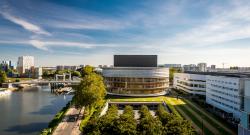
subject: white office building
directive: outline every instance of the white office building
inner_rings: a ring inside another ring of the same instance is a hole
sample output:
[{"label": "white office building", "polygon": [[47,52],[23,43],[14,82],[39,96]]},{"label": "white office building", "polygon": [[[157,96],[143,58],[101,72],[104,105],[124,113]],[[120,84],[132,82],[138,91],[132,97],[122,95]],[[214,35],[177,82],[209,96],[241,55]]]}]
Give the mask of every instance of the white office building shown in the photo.
[{"label": "white office building", "polygon": [[182,90],[188,93],[196,95],[205,95],[206,93],[206,76],[204,75],[195,74],[187,73],[175,73],[174,76],[174,80],[173,87],[177,89]]},{"label": "white office building", "polygon": [[198,63],[197,68],[198,66],[198,71],[202,72],[206,72],[207,70],[207,64],[205,63]]},{"label": "white office building", "polygon": [[18,73],[21,75],[25,73],[25,71],[30,70],[33,66],[34,68],[34,57],[32,56],[20,56],[19,58],[18,56],[17,69]]},{"label": "white office building", "polygon": [[241,115],[241,114],[240,110],[243,103],[241,98],[241,94],[244,90],[245,89],[243,85],[246,80],[245,78],[241,78],[240,76],[215,76],[207,75],[206,78],[206,102],[211,105],[224,111],[225,111],[225,114],[229,115],[231,118],[231,116],[237,120],[239,120]]},{"label": "white office building", "polygon": [[202,94],[197,92],[198,88],[197,87],[204,84],[205,88],[204,88],[206,99],[206,103],[210,105],[215,113],[220,115],[220,116],[233,123],[236,124],[240,121],[239,128],[239,134],[250,133],[250,77],[250,73],[229,73],[207,72],[191,72],[187,73],[174,73],[174,87],[176,88],[192,94]]},{"label": "white office building", "polygon": [[240,118],[241,120],[239,125],[238,126],[238,135],[250,135],[250,81],[248,80],[244,82],[244,93],[242,93],[242,99],[244,103],[244,104],[241,110],[241,118]]}]

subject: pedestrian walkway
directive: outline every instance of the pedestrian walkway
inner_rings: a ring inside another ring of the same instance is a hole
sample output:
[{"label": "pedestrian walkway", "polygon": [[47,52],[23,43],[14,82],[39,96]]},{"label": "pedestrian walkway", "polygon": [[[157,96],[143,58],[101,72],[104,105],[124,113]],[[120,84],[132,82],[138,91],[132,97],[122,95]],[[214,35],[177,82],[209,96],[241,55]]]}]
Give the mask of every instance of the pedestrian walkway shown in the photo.
[{"label": "pedestrian walkway", "polygon": [[62,122],[60,123],[59,124],[53,133],[53,135],[80,135],[81,133],[80,129],[79,131],[79,126],[83,115],[84,109],[85,108],[79,109],[77,109],[73,107],[71,107],[67,112],[64,117]]}]

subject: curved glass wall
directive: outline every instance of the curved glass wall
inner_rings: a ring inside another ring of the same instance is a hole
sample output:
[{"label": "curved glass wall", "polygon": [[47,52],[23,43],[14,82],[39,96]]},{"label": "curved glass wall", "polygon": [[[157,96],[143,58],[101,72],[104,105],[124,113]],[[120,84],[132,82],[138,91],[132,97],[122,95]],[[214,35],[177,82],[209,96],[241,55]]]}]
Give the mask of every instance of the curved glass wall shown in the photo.
[{"label": "curved glass wall", "polygon": [[[127,94],[125,95],[134,94],[154,94],[161,93],[165,91],[166,91],[169,86],[169,82],[168,69],[166,70],[167,69],[162,67],[160,71],[159,68],[151,68],[146,70],[145,71],[143,67],[140,71],[137,67],[136,69],[130,68],[129,69],[125,68],[123,73],[121,68],[115,69],[117,68],[110,69],[109,67],[108,71],[103,70],[103,73],[105,80],[106,85],[109,93],[122,94]],[[131,73],[135,73],[135,71],[138,71],[134,75]]]}]

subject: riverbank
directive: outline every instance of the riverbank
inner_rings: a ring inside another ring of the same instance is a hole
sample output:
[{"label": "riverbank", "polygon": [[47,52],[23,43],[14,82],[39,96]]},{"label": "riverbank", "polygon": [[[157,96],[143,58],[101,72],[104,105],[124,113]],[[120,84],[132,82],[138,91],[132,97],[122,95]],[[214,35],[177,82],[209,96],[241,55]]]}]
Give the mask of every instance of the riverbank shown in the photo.
[{"label": "riverbank", "polygon": [[25,88],[24,90],[20,90],[13,92],[9,95],[1,97],[0,100],[0,135],[18,135],[22,134],[29,135],[38,135],[44,128],[48,127],[48,124],[63,107],[72,99],[72,95],[57,95],[51,92],[49,87],[34,87],[30,88]]},{"label": "riverbank", "polygon": [[49,122],[48,127],[48,128],[43,129],[43,130],[40,135],[52,135],[53,132],[62,120],[69,108],[71,103],[71,101],[69,101],[66,105],[66,106],[62,108],[60,112],[57,113],[53,119]]},{"label": "riverbank", "polygon": [[8,95],[10,95],[12,91],[9,90],[4,88],[0,88],[0,97]]}]

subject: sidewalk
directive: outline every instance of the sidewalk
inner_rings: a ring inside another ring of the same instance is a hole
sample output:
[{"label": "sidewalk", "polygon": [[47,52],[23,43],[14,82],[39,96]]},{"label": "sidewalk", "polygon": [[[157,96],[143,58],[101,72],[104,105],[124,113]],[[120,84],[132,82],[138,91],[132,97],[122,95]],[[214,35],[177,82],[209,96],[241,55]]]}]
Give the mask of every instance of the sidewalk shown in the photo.
[{"label": "sidewalk", "polygon": [[[77,109],[73,107],[71,107],[67,112],[61,123],[59,123],[59,124],[55,130],[54,129],[53,135],[80,135],[81,133],[80,129],[79,131],[79,126],[83,115],[84,109],[83,107],[79,116],[80,109]],[[73,119],[77,118],[77,120],[75,120]]]}]

